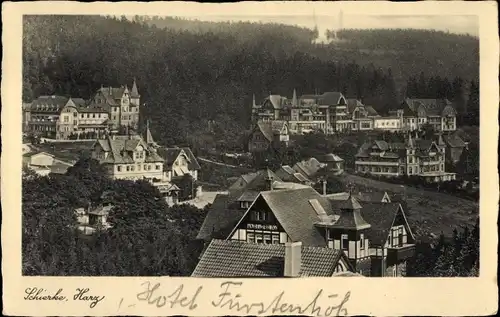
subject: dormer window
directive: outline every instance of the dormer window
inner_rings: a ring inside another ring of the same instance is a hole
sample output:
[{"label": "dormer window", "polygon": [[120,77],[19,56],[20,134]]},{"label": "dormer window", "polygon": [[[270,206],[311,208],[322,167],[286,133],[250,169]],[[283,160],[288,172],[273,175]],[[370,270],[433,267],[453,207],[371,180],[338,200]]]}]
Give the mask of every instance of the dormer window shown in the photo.
[{"label": "dormer window", "polygon": [[241,201],[240,203],[240,207],[243,209],[247,209],[249,206],[249,202],[245,201]]}]

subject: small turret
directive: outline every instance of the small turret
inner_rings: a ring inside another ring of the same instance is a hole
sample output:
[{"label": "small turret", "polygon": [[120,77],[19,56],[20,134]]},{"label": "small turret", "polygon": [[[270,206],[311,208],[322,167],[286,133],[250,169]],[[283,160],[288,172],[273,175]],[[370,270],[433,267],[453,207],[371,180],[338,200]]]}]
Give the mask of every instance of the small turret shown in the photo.
[{"label": "small turret", "polygon": [[292,100],[292,105],[293,107],[297,107],[298,105],[296,93],[296,91],[294,88]]},{"label": "small turret", "polygon": [[131,98],[136,98],[136,99],[140,98],[140,95],[139,95],[137,87],[135,77],[134,79],[131,92]]}]

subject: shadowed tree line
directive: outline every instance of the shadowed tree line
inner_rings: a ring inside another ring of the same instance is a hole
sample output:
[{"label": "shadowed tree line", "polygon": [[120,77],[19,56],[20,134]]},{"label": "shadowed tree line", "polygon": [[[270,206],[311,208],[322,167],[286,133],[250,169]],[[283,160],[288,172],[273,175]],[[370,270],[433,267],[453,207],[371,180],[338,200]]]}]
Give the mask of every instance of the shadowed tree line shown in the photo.
[{"label": "shadowed tree line", "polygon": [[[331,45],[326,46],[310,44],[317,34],[308,29],[278,24],[240,23],[215,23],[169,18],[154,18],[136,17],[132,19],[97,16],[25,16],[23,39],[23,99],[28,102],[40,95],[55,94],[88,98],[102,85],[131,85],[133,77],[137,79],[142,102],[141,117],[150,119],[154,137],[161,143],[193,145],[193,133],[211,137],[232,147],[241,136],[241,131],[248,128],[253,92],[259,101],[270,93],[291,96],[293,89],[300,95],[328,91],[342,91],[349,97],[361,99],[381,113],[395,108],[402,95],[408,77],[423,72],[429,76],[438,76],[450,78],[460,77],[467,81],[478,77],[477,63],[464,59],[468,64],[458,67],[454,61],[461,57],[462,51],[473,52],[477,43],[469,38],[443,34],[439,35],[460,46],[461,50],[441,50],[437,40],[427,44],[432,50],[421,51],[422,57],[406,59],[409,49],[397,58],[359,50],[347,51],[342,47]],[[407,34],[410,40],[427,36],[425,32],[408,30],[393,32]],[[367,38],[360,37],[361,44]],[[385,45],[395,42],[387,40]]]},{"label": "shadowed tree line", "polygon": [[[50,175],[50,177],[41,177],[28,170],[23,170],[23,193],[22,210],[23,214],[22,255],[23,275],[116,276],[139,276],[160,275],[181,276],[190,275],[196,264],[202,246],[193,241],[206,214],[206,210],[201,210],[188,205],[174,206],[167,205],[156,188],[143,181],[109,180],[100,166],[95,160],[82,159],[64,175]],[[76,230],[75,208],[97,207],[102,201],[102,194],[106,191],[111,192],[106,198],[113,206],[108,219],[114,228],[88,236],[84,236]]]}]

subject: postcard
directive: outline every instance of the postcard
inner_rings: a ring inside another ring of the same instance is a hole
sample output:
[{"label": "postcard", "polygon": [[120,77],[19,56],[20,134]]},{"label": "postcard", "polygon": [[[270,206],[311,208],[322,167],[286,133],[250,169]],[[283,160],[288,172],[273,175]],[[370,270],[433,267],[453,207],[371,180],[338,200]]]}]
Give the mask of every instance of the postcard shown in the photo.
[{"label": "postcard", "polygon": [[6,316],[267,316],[271,315],[340,316],[475,316],[495,314],[498,300],[497,275],[498,160],[499,50],[497,2],[428,1],[424,2],[246,2],[224,3],[170,2],[107,2],[38,1],[3,3],[2,120],[2,159],[1,163],[3,304]]}]

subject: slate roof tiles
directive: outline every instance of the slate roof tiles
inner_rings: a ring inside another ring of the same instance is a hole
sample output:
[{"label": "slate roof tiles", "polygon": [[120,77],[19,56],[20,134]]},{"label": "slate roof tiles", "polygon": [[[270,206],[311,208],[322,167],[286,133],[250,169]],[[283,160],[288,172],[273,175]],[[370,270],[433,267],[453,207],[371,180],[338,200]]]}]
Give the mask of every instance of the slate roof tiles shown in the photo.
[{"label": "slate roof tiles", "polygon": [[[235,241],[212,240],[191,276],[193,277],[284,277],[285,250],[285,245],[279,244],[260,244]],[[327,248],[322,248],[302,246],[301,255],[301,268],[299,276],[304,277],[327,277],[332,276],[336,265],[343,256],[345,257],[341,251]]]}]

